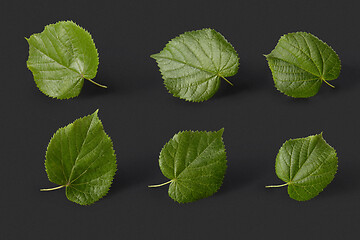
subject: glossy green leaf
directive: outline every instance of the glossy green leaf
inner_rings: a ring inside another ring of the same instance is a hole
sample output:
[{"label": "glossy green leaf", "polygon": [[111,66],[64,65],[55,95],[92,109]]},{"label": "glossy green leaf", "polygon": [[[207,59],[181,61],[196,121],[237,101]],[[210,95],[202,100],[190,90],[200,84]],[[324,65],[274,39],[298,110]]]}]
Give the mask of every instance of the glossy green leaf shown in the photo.
[{"label": "glossy green leaf", "polygon": [[159,161],[160,168],[164,176],[171,180],[162,184],[148,186],[151,187],[157,187],[170,184],[168,192],[170,197],[177,202],[182,203],[192,202],[212,195],[221,187],[226,169],[227,165],[225,147],[222,139],[223,129],[216,132],[196,131],[184,131],[177,134],[164,146],[160,154]]},{"label": "glossy green leaf", "polygon": [[288,193],[291,198],[300,201],[306,201],[318,195],[333,179],[335,174],[336,174],[338,162],[336,152],[323,138],[322,133],[304,138],[292,139],[286,141],[280,149],[276,159],[275,167],[277,176],[286,183],[281,185],[266,186],[269,187],[279,187],[288,186]]},{"label": "glossy green leaf", "polygon": [[69,200],[82,205],[88,205],[93,203],[106,195],[110,187],[117,168],[116,159],[111,139],[106,133],[96,111],[91,115],[76,120],[67,126],[58,130],[51,139],[47,149],[45,164],[47,174],[50,181],[60,186],[48,189],[42,189],[42,191],[48,191],[66,187],[66,195]]},{"label": "glossy green leaf", "polygon": [[188,101],[199,102],[210,99],[216,93],[220,85],[221,79],[223,79],[232,85],[226,78],[234,75],[238,72],[239,59],[235,50],[229,42],[219,33],[211,29],[203,29],[195,31],[186,32],[171,40],[161,52],[157,54],[151,55],[157,62],[164,80],[164,83],[169,92],[175,96]]},{"label": "glossy green leaf", "polygon": [[286,34],[281,37],[274,50],[266,56],[274,80],[275,86],[279,91],[289,96],[297,98],[305,98],[313,96],[317,94],[323,82],[324,82],[333,88],[333,86],[327,82],[338,78],[341,66],[339,58],[333,49],[325,43],[310,33],[300,32]]},{"label": "glossy green leaf", "polygon": [[66,99],[78,96],[83,86],[84,78],[101,87],[107,87],[97,83],[92,80],[96,75],[99,62],[97,50],[91,36],[88,32],[71,21],[62,21],[55,24],[51,24],[46,26],[43,32],[34,34],[27,40],[29,44],[29,56],[27,64],[32,73],[36,84],[40,91],[51,97],[61,99]]}]

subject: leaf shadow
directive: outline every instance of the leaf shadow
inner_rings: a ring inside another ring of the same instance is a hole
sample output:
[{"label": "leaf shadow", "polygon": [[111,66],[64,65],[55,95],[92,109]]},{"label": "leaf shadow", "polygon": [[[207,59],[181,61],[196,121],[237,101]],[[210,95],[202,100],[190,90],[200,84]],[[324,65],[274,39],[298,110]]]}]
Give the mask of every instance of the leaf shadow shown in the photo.
[{"label": "leaf shadow", "polygon": [[262,165],[255,159],[248,159],[245,161],[233,161],[228,167],[227,172],[225,176],[223,185],[219,191],[219,193],[228,193],[233,191],[237,191],[238,189],[251,183],[256,182],[256,180],[260,179],[259,176],[263,176],[268,170],[266,166]]},{"label": "leaf shadow", "polygon": [[311,101],[311,97],[309,98],[296,98],[290,97],[285,95],[287,102],[293,104],[309,104],[311,103],[310,99]]},{"label": "leaf shadow", "polygon": [[96,96],[100,96],[112,94],[115,92],[117,92],[120,88],[118,85],[120,81],[108,76],[105,72],[101,71],[97,74],[96,78],[92,79],[94,81],[102,85],[108,86],[106,87],[108,88],[103,88],[96,85],[85,79],[84,85],[80,94],[80,96],[86,98],[90,98]]},{"label": "leaf shadow", "polygon": [[214,97],[219,98],[223,98],[228,97],[239,94],[240,93],[244,91],[251,90],[253,86],[247,82],[238,84],[232,86],[227,83],[221,84],[218,91],[215,95]]},{"label": "leaf shadow", "polygon": [[355,86],[360,83],[360,69],[357,67],[352,66],[347,64],[343,64],[340,75],[338,81],[334,80],[335,88],[336,89],[346,89],[344,90],[350,89],[354,89]]},{"label": "leaf shadow", "polygon": [[241,92],[248,92],[255,89],[260,89],[266,87],[271,84],[266,82],[267,76],[265,69],[263,71],[259,71],[259,69],[255,70],[250,68],[246,66],[240,66],[238,73],[234,76],[236,76],[228,79],[235,85],[232,86],[223,80],[217,93],[216,92],[216,97],[219,98],[229,97],[230,96],[239,94]]},{"label": "leaf shadow", "polygon": [[333,180],[329,185],[324,191],[328,195],[333,195],[335,196],[340,194],[357,193],[359,192],[360,184],[360,179],[358,178],[358,174],[356,168],[351,168],[347,169],[342,169],[336,174],[334,179]]},{"label": "leaf shadow", "polygon": [[[104,88],[97,86],[94,84],[86,80],[85,79],[84,85],[80,94],[79,97],[84,98],[91,98],[95,96],[101,96],[111,94],[114,90],[112,85],[107,84],[107,88]],[[106,83],[99,83],[101,84],[105,84]],[[94,81],[96,81],[95,79]]]},{"label": "leaf shadow", "polygon": [[118,170],[115,176],[111,189],[112,193],[117,193],[129,188],[139,185],[143,186],[145,188],[150,184],[151,184],[154,179],[156,179],[157,174],[156,173],[160,174],[158,170],[158,166],[156,163],[149,161],[141,161],[134,159],[127,159],[126,163],[124,163],[118,166]]}]

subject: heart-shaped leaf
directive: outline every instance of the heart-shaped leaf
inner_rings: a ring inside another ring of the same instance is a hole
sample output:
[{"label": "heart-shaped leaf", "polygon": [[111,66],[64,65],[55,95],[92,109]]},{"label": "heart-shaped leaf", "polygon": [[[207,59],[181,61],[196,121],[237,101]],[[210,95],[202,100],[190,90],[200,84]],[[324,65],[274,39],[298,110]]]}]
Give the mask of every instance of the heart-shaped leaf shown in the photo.
[{"label": "heart-shaped leaf", "polygon": [[234,75],[238,72],[239,59],[235,50],[229,42],[219,33],[211,29],[203,29],[195,31],[186,32],[171,40],[161,52],[157,54],[151,55],[157,62],[164,80],[164,83],[169,92],[175,96],[188,101],[199,102],[210,99],[216,93],[220,85],[221,79],[223,79],[232,85],[226,78]]},{"label": "heart-shaped leaf", "polygon": [[71,21],[62,21],[54,24],[47,25],[42,33],[34,34],[27,40],[29,44],[29,57],[27,63],[28,68],[32,71],[36,85],[45,95],[55,98],[62,99],[66,99],[78,96],[82,88],[85,79],[101,87],[107,87],[97,83],[92,80],[96,75],[99,62],[98,57],[98,53],[90,34],[84,29],[80,27]]},{"label": "heart-shaped leaf", "polygon": [[286,141],[280,149],[276,159],[275,167],[277,176],[286,183],[281,185],[266,186],[269,187],[279,187],[288,186],[288,193],[291,198],[300,201],[306,201],[316,196],[332,181],[337,170],[337,166],[338,162],[336,152],[323,138],[322,133],[304,138],[292,139]]},{"label": "heart-shaped leaf", "polygon": [[110,187],[117,168],[116,159],[111,139],[103,130],[103,126],[96,112],[91,115],[76,120],[67,126],[58,130],[51,139],[47,149],[45,164],[47,174],[50,181],[61,186],[48,189],[42,189],[42,191],[49,191],[66,187],[66,195],[69,200],[82,205],[88,205],[93,203],[106,195]]},{"label": "heart-shaped leaf", "polygon": [[192,202],[213,195],[219,189],[222,184],[227,165],[225,147],[222,139],[223,129],[216,132],[196,131],[184,131],[177,134],[164,146],[160,154],[159,162],[160,168],[164,176],[171,180],[162,184],[148,186],[151,187],[157,187],[170,184],[168,192],[170,197],[174,200],[180,203]]},{"label": "heart-shaped leaf", "polygon": [[341,66],[339,58],[333,49],[325,43],[310,33],[300,32],[286,34],[281,37],[274,50],[270,54],[265,55],[272,73],[275,86],[279,91],[289,96],[297,98],[305,98],[313,96],[317,94],[323,82],[333,87],[328,81],[338,78]]}]

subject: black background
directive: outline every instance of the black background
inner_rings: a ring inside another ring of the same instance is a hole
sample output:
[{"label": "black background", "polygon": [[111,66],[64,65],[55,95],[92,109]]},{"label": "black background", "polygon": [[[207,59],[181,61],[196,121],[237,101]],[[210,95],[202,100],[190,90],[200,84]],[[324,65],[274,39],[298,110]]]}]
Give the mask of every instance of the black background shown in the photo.
[{"label": "black background", "polygon": [[[274,239],[356,239],[360,233],[359,223],[360,217],[359,109],[360,97],[360,21],[358,1],[261,1],[257,0],[239,1],[184,1],[104,1],[4,1],[0,3],[1,132],[0,145],[1,239]],[[118,162],[118,170],[108,196],[90,206],[81,206],[67,200],[63,190],[41,193],[39,188],[55,186],[48,181],[44,166],[44,156],[48,142],[55,131],[80,117],[93,113],[97,108],[106,130],[113,140]],[[230,79],[234,87],[223,81],[221,88],[213,98],[203,103],[190,103],[173,97],[165,90],[156,62],[148,56],[160,51],[170,39],[186,31],[204,28],[211,27],[222,33],[237,51],[240,57],[239,73]],[[60,20],[73,20],[92,34],[100,55],[99,73],[94,80],[109,87],[105,90],[86,81],[79,97],[68,100],[56,100],[47,97],[36,88],[31,72],[26,68],[28,45],[24,38],[43,30],[44,26]],[[166,182],[158,167],[158,155],[163,145],[179,130],[216,130],[225,127],[224,138],[228,159],[228,169],[222,189],[212,197],[189,204],[177,204],[167,196],[167,188],[149,189],[146,185]],[[341,77],[331,83],[337,87],[333,89],[324,84],[317,95],[309,99],[292,99],[278,92],[274,87],[270,71],[263,56],[273,49],[281,35],[296,31],[306,31],[314,34],[334,48],[342,61]],[[274,171],[275,157],[282,143],[289,138],[304,137],[324,131],[326,141],[338,151],[339,169],[333,182],[317,197],[307,202],[298,202],[289,198],[285,189],[265,189],[264,185],[281,183]]]}]

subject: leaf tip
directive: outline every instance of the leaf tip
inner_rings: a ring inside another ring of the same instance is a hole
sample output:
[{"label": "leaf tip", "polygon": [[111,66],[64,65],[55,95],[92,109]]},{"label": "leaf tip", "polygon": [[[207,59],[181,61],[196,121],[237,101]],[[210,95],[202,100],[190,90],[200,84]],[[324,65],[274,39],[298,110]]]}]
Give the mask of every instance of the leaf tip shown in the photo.
[{"label": "leaf tip", "polygon": [[218,130],[218,134],[219,132],[222,136],[223,135],[224,129],[225,128],[220,128],[222,129]]},{"label": "leaf tip", "polygon": [[157,55],[159,54],[152,54],[151,53],[150,58],[152,58],[156,60],[157,59]]}]

